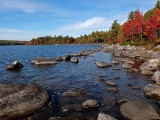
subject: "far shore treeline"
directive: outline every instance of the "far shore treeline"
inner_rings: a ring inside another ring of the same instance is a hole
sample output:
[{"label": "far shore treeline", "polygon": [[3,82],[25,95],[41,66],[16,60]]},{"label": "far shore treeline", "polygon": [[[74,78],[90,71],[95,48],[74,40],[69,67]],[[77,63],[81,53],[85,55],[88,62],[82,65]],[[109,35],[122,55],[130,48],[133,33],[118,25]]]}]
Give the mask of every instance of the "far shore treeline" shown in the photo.
[{"label": "far shore treeline", "polygon": [[134,45],[151,45],[149,44],[155,45],[160,44],[160,1],[158,0],[156,4],[155,3],[155,7],[147,11],[146,13],[142,14],[142,13],[139,9],[130,12],[126,21],[122,24],[118,23],[118,21],[117,20],[113,21],[112,25],[108,31],[94,31],[90,34],[86,35],[86,34],[76,38],[69,36],[61,36],[63,35],[55,36],[49,36],[34,38],[30,41],[26,42],[22,41],[0,41],[0,45],[8,45],[23,44],[34,45],[53,44],[83,44],[102,43],[109,43],[107,44],[119,43],[123,45],[129,44]]},{"label": "far shore treeline", "polygon": [[109,43],[132,44],[142,45],[148,43],[160,44],[160,1],[156,1],[158,2],[154,5],[156,6],[145,13],[143,15],[139,9],[130,12],[126,21],[122,25],[118,23],[118,21],[117,20],[113,21],[113,22],[109,30],[107,31],[93,31],[91,34],[87,35],[82,35],[79,37],[75,38],[68,36],[55,36],[53,37],[49,36],[34,38],[30,41],[30,44],[34,45],[41,44],[80,44],[103,43]]}]

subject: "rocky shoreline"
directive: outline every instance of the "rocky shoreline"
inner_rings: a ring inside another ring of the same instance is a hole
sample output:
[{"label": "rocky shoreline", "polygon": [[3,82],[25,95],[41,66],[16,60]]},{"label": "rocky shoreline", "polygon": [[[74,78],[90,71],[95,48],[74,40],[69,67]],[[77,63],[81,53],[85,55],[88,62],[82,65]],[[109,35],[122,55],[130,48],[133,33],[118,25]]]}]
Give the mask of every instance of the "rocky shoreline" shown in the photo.
[{"label": "rocky shoreline", "polygon": [[[147,98],[155,100],[156,102],[160,104],[160,53],[148,50],[142,47],[130,46],[131,45],[123,46],[118,45],[120,44],[117,44],[113,45],[103,45],[102,48],[83,51],[69,55],[65,55],[61,57],[52,59],[42,58],[35,59],[31,62],[32,64],[37,66],[48,65],[53,65],[57,64],[62,61],[71,61],[69,62],[78,64],[79,60],[78,57],[84,57],[84,58],[90,55],[90,54],[102,51],[112,53],[113,57],[112,63],[108,63],[103,61],[97,61],[95,65],[98,67],[96,68],[102,69],[117,65],[123,62],[122,67],[122,68],[126,70],[126,72],[135,73],[135,74],[140,72],[143,75],[150,76],[151,80],[149,81],[153,82],[153,84],[149,84],[145,87],[141,88],[137,86],[130,85],[131,89],[136,90],[138,90],[143,89],[144,93],[144,94]],[[145,101],[141,100],[133,100],[121,99],[123,100],[115,101],[115,104],[118,104],[120,113],[122,118],[125,120],[145,120],[156,119],[156,120],[160,119],[160,113],[149,103]],[[69,111],[73,111],[75,110],[79,112],[86,111],[93,111],[99,108],[102,104],[100,103],[96,99],[86,98],[87,93],[83,91],[77,90],[68,90],[62,94],[62,98],[60,100],[61,111],[62,111],[67,114]],[[106,113],[99,113],[99,115],[95,114],[92,115],[96,117],[90,117],[86,120],[96,119],[99,120],[115,120],[117,119],[111,116]],[[107,89],[108,93],[109,92],[117,93],[119,85],[112,81],[108,81],[102,80],[100,81],[106,84],[105,85],[109,86]],[[68,118],[52,117],[48,119],[51,120],[64,120],[69,119],[67,120],[74,119],[75,118]],[[70,101],[74,101],[84,101],[80,104],[76,105],[67,102]],[[3,96],[0,100],[0,101],[3,107],[2,108],[6,107],[4,103]],[[5,119],[4,115],[0,114],[0,118]],[[12,68],[9,70],[13,70],[13,64],[12,63],[11,67],[6,67],[8,68]],[[47,98],[45,102],[49,100],[47,99],[49,98],[47,94],[45,94],[46,98]],[[81,117],[81,119],[76,118],[78,119],[76,120],[81,120],[86,118]],[[119,68],[115,68],[112,70],[120,70]],[[45,107],[44,104],[39,108]],[[115,79],[119,79],[119,77],[115,77]],[[24,115],[28,115],[26,111]],[[5,94],[2,91],[1,95]],[[8,117],[8,119],[11,118],[15,118],[13,117]],[[8,93],[9,96],[13,94]],[[29,95],[25,94],[31,98],[29,93]],[[15,68],[17,69],[17,64]],[[36,96],[37,92],[36,94],[35,92],[35,98]],[[31,111],[30,113],[35,113]],[[34,91],[33,89],[33,93],[34,95]],[[21,63],[20,66],[22,66]],[[21,96],[18,97],[21,98]],[[32,97],[34,96],[33,94]]]}]

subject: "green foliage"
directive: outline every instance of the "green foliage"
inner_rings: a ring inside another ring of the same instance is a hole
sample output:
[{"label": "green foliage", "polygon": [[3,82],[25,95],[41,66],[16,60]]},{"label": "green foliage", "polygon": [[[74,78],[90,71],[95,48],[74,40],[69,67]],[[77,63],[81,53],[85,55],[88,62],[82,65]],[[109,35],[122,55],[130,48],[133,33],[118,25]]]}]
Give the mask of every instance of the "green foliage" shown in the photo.
[{"label": "green foliage", "polygon": [[5,40],[0,40],[0,45],[24,45],[28,43],[25,41],[19,41]]}]

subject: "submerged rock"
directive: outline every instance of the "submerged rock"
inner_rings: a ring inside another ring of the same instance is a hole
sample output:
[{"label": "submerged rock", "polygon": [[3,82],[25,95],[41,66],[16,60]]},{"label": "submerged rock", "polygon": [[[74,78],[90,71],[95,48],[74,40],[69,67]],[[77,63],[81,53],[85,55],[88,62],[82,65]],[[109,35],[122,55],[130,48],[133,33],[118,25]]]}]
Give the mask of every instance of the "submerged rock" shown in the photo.
[{"label": "submerged rock", "polygon": [[104,82],[108,85],[114,87],[118,86],[117,85],[116,83],[110,81],[106,81],[108,82]]},{"label": "submerged rock", "polygon": [[125,103],[120,106],[120,112],[122,115],[124,119],[129,120],[159,120],[160,118],[159,114],[156,112],[157,111],[153,108],[154,107],[145,101],[141,100],[137,100],[135,101],[129,101]]},{"label": "submerged rock", "polygon": [[14,62],[9,66],[4,69],[9,70],[15,70],[19,69],[23,67],[23,63],[22,65],[20,62],[16,61]]},{"label": "submerged rock", "polygon": [[96,62],[96,66],[100,68],[111,67],[112,65],[108,63],[104,62]]},{"label": "submerged rock", "polygon": [[117,120],[117,119],[111,116],[107,115],[108,114],[99,113],[97,120]]},{"label": "submerged rock", "polygon": [[93,99],[91,99],[84,101],[82,104],[83,108],[95,108],[99,106],[98,102],[97,101]]},{"label": "submerged rock", "polygon": [[44,89],[39,86],[35,84],[0,84],[0,119],[2,120],[15,119],[21,117],[28,116],[26,115],[34,114],[34,113],[39,111],[46,106],[50,102],[50,98],[48,93]]},{"label": "submerged rock", "polygon": [[85,93],[79,90],[69,90],[65,92],[64,91],[63,96],[70,97],[78,97],[86,95],[85,94]]},{"label": "submerged rock", "polygon": [[158,100],[160,100],[160,86],[152,84],[147,85],[144,89],[144,92],[146,96],[147,97]]},{"label": "submerged rock", "polygon": [[156,82],[156,84],[160,85],[160,71],[156,71],[152,77],[151,79]]},{"label": "submerged rock", "polygon": [[107,91],[110,92],[117,92],[119,90],[117,88],[113,87],[109,88],[107,88]]}]

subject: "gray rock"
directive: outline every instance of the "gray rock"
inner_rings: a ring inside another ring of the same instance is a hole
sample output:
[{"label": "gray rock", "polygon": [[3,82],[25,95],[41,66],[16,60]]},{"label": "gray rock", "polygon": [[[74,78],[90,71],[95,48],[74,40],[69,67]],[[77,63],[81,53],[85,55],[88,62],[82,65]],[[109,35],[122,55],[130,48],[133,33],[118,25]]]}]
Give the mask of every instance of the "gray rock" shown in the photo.
[{"label": "gray rock", "polygon": [[125,103],[120,106],[120,112],[124,118],[124,119],[131,120],[159,120],[160,118],[159,114],[156,111],[153,107],[153,106],[148,103],[145,101],[139,100],[135,100],[137,101],[129,101]]},{"label": "gray rock", "polygon": [[52,65],[57,64],[57,61],[53,59],[44,58],[41,58],[33,60],[32,61],[31,63],[35,65]]},{"label": "gray rock", "polygon": [[111,116],[107,115],[108,114],[99,113],[97,120],[117,120],[117,119]]},{"label": "gray rock", "polygon": [[141,73],[142,75],[151,76],[155,73],[154,72],[146,70],[145,70],[141,71]]},{"label": "gray rock", "polygon": [[98,102],[97,101],[93,99],[91,99],[84,101],[82,104],[83,108],[95,108],[99,106]]},{"label": "gray rock", "polygon": [[4,69],[9,70],[15,70],[19,69],[23,67],[23,63],[22,65],[20,62],[16,61],[14,62],[9,66]]},{"label": "gray rock", "polygon": [[160,86],[152,84],[148,84],[150,85],[147,85],[144,89],[145,96],[153,99],[160,100]]},{"label": "gray rock", "polygon": [[156,82],[156,84],[160,85],[160,71],[156,71],[152,77],[151,79]]},{"label": "gray rock", "polygon": [[160,49],[160,45],[158,45],[154,48],[156,48]]},{"label": "gray rock", "polygon": [[131,69],[132,67],[133,66],[127,63],[124,63],[122,66],[123,69]]},{"label": "gray rock", "polygon": [[123,62],[130,64],[134,64],[136,62],[132,60],[134,59],[128,58],[117,57],[115,60]]},{"label": "gray rock", "polygon": [[104,62],[96,62],[96,66],[100,68],[111,67],[112,65],[108,63]]},{"label": "gray rock", "polygon": [[50,98],[48,93],[44,89],[39,86],[35,84],[0,84],[0,119],[2,120],[15,119],[19,117],[23,117],[28,115],[33,114],[36,112],[40,111],[43,108],[47,106],[50,101]]},{"label": "gray rock", "polygon": [[68,61],[70,61],[71,57],[71,55],[65,55],[61,57],[63,58],[61,59]]},{"label": "gray rock", "polygon": [[70,61],[73,63],[78,63],[79,62],[78,58],[72,57]]},{"label": "gray rock", "polygon": [[119,61],[113,60],[112,59],[112,64],[119,64]]},{"label": "gray rock", "polygon": [[143,71],[155,71],[159,69],[160,65],[160,58],[156,58],[158,59],[147,60],[149,61],[143,63],[140,67],[140,70]]}]

